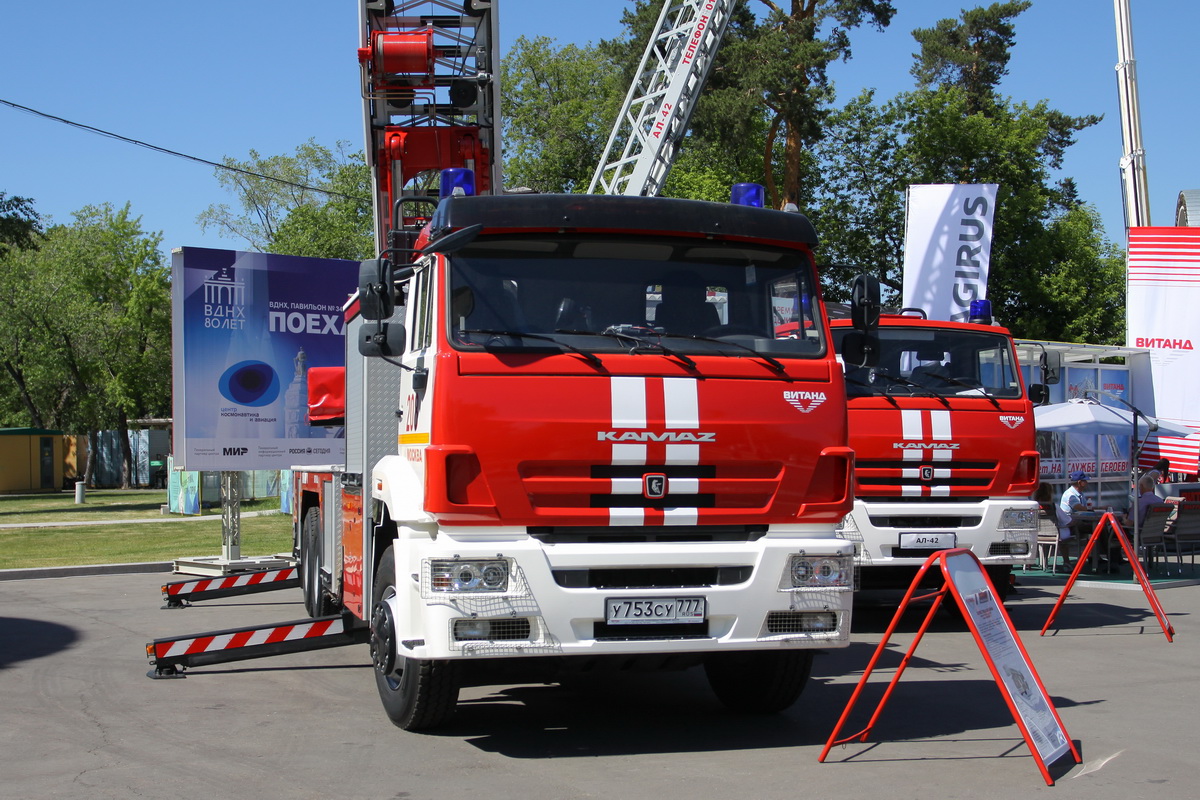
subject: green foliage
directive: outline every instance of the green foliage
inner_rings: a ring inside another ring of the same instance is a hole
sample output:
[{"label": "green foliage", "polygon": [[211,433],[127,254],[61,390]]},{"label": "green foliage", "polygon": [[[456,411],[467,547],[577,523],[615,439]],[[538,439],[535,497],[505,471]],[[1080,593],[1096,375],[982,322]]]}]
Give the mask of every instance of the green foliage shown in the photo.
[{"label": "green foliage", "polygon": [[997,2],[985,8],[964,9],[960,20],[943,18],[932,28],[914,30],[913,35],[922,48],[911,71],[920,87],[957,86],[967,93],[969,111],[981,111],[989,105],[1001,78],[1006,74],[1011,48],[1015,41],[1013,19],[1032,5],[1031,0],[1017,0],[1013,2]]},{"label": "green foliage", "polygon": [[[361,153],[347,154],[348,143],[339,142],[334,150],[310,140],[296,148],[294,155],[263,156],[251,149],[249,159],[242,161],[227,156],[222,162],[230,169],[218,169],[215,174],[219,183],[237,196],[240,207],[238,211],[225,204],[212,205],[197,217],[203,230],[216,229],[219,235],[243,239],[254,249],[265,252],[318,256],[364,258],[373,251],[369,178]],[[300,215],[289,224],[292,215],[301,210]]]},{"label": "green foliage", "polygon": [[121,427],[128,418],[167,415],[170,409],[170,314],[169,273],[160,251],[161,235],[145,233],[127,205],[118,210],[108,204],[82,208],[71,225],[51,227],[39,240],[38,248],[4,254],[0,278],[0,356],[6,376],[7,424],[57,428],[76,433]]},{"label": "green foliage", "polygon": [[506,184],[526,187],[542,192],[585,192],[603,151],[610,130],[606,122],[614,119],[626,87],[620,84],[614,64],[596,46],[557,45],[545,36],[530,40],[519,36],[501,65],[501,83],[504,89]]},{"label": "green foliage", "polygon": [[5,192],[0,192],[0,254],[9,247],[23,249],[34,245],[36,235],[42,231],[40,215],[34,209],[32,200],[18,196],[8,197]]},{"label": "green foliage", "polygon": [[360,260],[372,257],[375,251],[371,204],[369,200],[371,189],[369,168],[361,159],[339,165],[330,177],[329,187],[339,194],[330,195],[325,203],[318,205],[302,205],[293,209],[276,228],[274,237],[267,248],[268,252],[289,255]]}]

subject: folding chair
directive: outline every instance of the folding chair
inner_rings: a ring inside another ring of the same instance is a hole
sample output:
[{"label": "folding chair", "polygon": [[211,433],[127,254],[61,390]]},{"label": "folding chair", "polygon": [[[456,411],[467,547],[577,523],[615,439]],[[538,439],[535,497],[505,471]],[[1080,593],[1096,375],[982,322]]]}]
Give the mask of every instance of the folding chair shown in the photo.
[{"label": "folding chair", "polygon": [[1038,520],[1037,542],[1039,571],[1047,571],[1047,564],[1049,564],[1051,573],[1057,570],[1057,564],[1060,533],[1055,520],[1044,514],[1040,514]]},{"label": "folding chair", "polygon": [[1200,540],[1200,502],[1184,502],[1179,504],[1171,531],[1168,535],[1174,542],[1178,563],[1182,568],[1182,551],[1185,546],[1189,549],[1192,565],[1195,565],[1195,549]]},{"label": "folding chair", "polygon": [[1146,553],[1146,562],[1147,570],[1152,565],[1155,548],[1162,548],[1165,556],[1167,543],[1167,526],[1176,507],[1171,504],[1162,503],[1149,505],[1141,523],[1138,534],[1140,546]]}]

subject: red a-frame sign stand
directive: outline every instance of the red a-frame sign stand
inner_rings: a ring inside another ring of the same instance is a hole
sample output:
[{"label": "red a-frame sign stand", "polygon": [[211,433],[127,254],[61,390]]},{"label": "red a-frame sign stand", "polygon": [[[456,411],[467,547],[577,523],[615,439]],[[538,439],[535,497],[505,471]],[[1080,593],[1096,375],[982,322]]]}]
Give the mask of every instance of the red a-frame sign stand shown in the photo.
[{"label": "red a-frame sign stand", "polygon": [[1174,629],[1166,618],[1165,612],[1132,546],[1112,512],[1106,512],[1099,521],[1084,549],[1079,556],[1075,567],[1041,631],[1043,636],[1050,627],[1079,575],[1090,554],[1097,543],[1106,526],[1110,527],[1120,543],[1135,576],[1140,584],[1168,642],[1173,642]]},{"label": "red a-frame sign stand", "polygon": [[[1062,723],[982,565],[970,550],[956,548],[931,555],[919,570],[862,676],[818,760],[823,763],[832,746],[856,740],[865,742],[948,592],[954,597],[1011,713],[1027,744],[1047,785],[1054,785],[1047,767],[1069,752],[1078,764],[1082,758]],[[911,601],[934,597],[931,607],[866,727],[848,738],[836,739]],[[946,580],[940,590],[918,596],[914,595],[926,572],[936,562]]]}]

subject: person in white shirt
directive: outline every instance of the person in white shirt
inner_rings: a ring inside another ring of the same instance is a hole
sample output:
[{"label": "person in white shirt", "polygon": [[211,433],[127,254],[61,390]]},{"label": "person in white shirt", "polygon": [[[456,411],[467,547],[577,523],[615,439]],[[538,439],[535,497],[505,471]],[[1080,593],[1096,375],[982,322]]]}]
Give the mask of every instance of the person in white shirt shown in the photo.
[{"label": "person in white shirt", "polygon": [[1062,554],[1064,567],[1069,568],[1069,556],[1067,552],[1070,543],[1073,539],[1072,520],[1073,513],[1089,510],[1089,502],[1082,494],[1088,483],[1088,475],[1080,470],[1070,474],[1069,478],[1071,482],[1061,497],[1057,509],[1057,521],[1060,539],[1059,549]]}]

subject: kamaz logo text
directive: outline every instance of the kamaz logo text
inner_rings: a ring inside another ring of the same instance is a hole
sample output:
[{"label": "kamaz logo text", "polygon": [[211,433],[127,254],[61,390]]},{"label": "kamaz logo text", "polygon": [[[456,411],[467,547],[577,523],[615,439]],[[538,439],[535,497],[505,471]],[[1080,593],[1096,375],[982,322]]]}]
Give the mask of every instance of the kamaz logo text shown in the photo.
[{"label": "kamaz logo text", "polygon": [[1014,429],[1025,421],[1025,417],[1022,415],[1002,415],[999,417],[1001,422],[1011,429]]},{"label": "kamaz logo text", "polygon": [[893,442],[893,449],[930,450],[955,450],[960,449],[960,444],[951,442]]},{"label": "kamaz logo text", "polygon": [[622,442],[667,442],[671,443],[688,442],[715,442],[716,432],[702,432],[696,433],[685,431],[672,431],[659,433],[644,431],[627,431],[623,432],[611,431],[599,431],[597,441]]},{"label": "kamaz logo text", "polygon": [[825,393],[820,391],[783,391],[784,400],[803,413],[809,413],[824,402],[827,399]]}]

